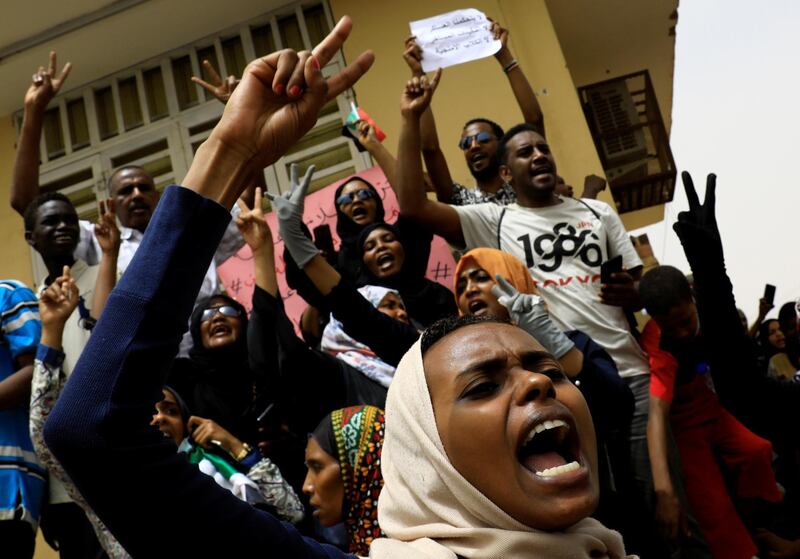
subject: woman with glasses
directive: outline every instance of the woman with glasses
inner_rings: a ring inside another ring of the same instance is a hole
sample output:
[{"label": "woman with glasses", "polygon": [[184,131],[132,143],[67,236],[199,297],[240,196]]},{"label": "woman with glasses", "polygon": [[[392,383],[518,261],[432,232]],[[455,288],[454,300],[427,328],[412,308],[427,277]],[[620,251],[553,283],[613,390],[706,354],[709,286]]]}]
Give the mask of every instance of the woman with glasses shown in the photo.
[{"label": "woman with glasses", "polygon": [[188,357],[175,359],[169,375],[169,383],[185,398],[188,405],[197,415],[213,420],[240,439],[251,443],[255,441],[258,410],[265,406],[263,384],[257,381],[258,375],[250,368],[248,346],[248,317],[243,306],[228,296],[220,294],[199,302],[191,316],[190,329],[193,345]]}]

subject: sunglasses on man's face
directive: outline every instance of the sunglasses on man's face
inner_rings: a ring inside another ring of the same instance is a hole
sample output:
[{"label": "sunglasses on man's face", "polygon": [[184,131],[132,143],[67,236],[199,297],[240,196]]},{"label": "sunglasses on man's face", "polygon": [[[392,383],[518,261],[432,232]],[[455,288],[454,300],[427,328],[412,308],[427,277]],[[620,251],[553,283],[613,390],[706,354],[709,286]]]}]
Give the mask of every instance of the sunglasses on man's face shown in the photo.
[{"label": "sunglasses on man's face", "polygon": [[364,188],[366,189],[360,189],[349,193],[341,194],[336,200],[336,204],[340,206],[352,203],[356,199],[363,201],[373,198],[375,194],[372,190]]},{"label": "sunglasses on man's face", "polygon": [[473,141],[476,141],[480,144],[485,144],[490,142],[494,137],[491,133],[483,131],[477,134],[470,136],[466,136],[460,139],[458,146],[462,150],[468,150],[472,145]]},{"label": "sunglasses on man's face", "polygon": [[229,305],[221,305],[223,306],[207,308],[203,312],[201,318],[201,323],[209,320],[218,312],[226,317],[239,317],[240,313],[239,309]]}]

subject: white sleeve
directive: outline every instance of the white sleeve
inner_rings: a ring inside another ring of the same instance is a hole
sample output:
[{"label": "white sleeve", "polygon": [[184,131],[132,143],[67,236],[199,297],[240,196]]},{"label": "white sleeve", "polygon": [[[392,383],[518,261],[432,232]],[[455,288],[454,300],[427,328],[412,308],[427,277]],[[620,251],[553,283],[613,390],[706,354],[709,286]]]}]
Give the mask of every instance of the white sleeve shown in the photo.
[{"label": "white sleeve", "polygon": [[86,220],[79,220],[79,226],[80,234],[78,244],[74,252],[74,257],[84,261],[90,266],[94,266],[99,264],[101,249],[94,233],[94,224]]},{"label": "white sleeve", "polygon": [[486,247],[497,248],[497,239],[498,233],[497,229],[499,218],[503,208],[493,203],[478,204],[462,206],[451,206],[459,215],[462,232],[465,240],[465,247],[460,247],[468,250],[478,247]]},{"label": "white sleeve", "polygon": [[609,258],[622,254],[623,262],[623,267],[628,270],[644,265],[643,264],[618,214],[607,204],[592,200],[593,204],[600,215],[605,226],[609,250],[610,250]]}]

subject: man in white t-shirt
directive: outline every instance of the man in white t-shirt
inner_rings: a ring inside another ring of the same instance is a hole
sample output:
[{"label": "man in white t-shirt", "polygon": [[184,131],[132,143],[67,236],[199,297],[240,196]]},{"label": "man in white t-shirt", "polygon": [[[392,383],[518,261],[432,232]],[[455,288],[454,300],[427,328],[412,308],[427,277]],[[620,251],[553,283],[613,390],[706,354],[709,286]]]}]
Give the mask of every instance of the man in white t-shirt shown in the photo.
[{"label": "man in white t-shirt", "polygon": [[[625,311],[641,309],[636,284],[642,272],[642,264],[617,214],[601,201],[564,198],[555,193],[557,165],[544,138],[531,125],[521,124],[505,133],[498,149],[501,177],[515,189],[518,202],[505,207],[489,204],[456,207],[428,199],[424,192],[420,159],[420,116],[429,103],[439,74],[432,80],[414,78],[409,82],[401,98],[402,125],[399,144],[396,187],[401,214],[418,222],[461,248],[494,247],[513,254],[526,264],[555,322],[565,330],[581,330],[590,336],[611,355],[634,394],[636,404],[629,441],[634,480],[667,540],[678,543],[684,508],[677,500],[666,502],[653,487],[646,437],[648,406],[649,367],[647,357],[631,334]],[[613,274],[611,283],[600,285],[600,267],[603,262],[617,255],[622,255],[623,271]],[[659,545],[655,536],[641,535],[654,548],[643,555],[670,557],[665,545]],[[680,557],[708,557],[698,544],[699,552],[682,553]],[[667,464],[658,463],[655,468],[669,468]]]}]

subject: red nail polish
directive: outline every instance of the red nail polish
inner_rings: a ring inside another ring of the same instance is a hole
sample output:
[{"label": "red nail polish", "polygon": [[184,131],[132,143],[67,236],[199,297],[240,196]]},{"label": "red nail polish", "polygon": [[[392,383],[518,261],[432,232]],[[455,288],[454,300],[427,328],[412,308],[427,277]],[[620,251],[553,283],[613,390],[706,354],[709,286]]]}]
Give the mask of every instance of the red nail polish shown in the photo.
[{"label": "red nail polish", "polygon": [[277,93],[279,95],[283,94],[286,85],[278,83],[280,84],[275,85],[274,89],[275,93]]},{"label": "red nail polish", "polygon": [[294,85],[289,90],[289,95],[293,97],[295,97],[299,95],[301,90],[300,86]]}]

